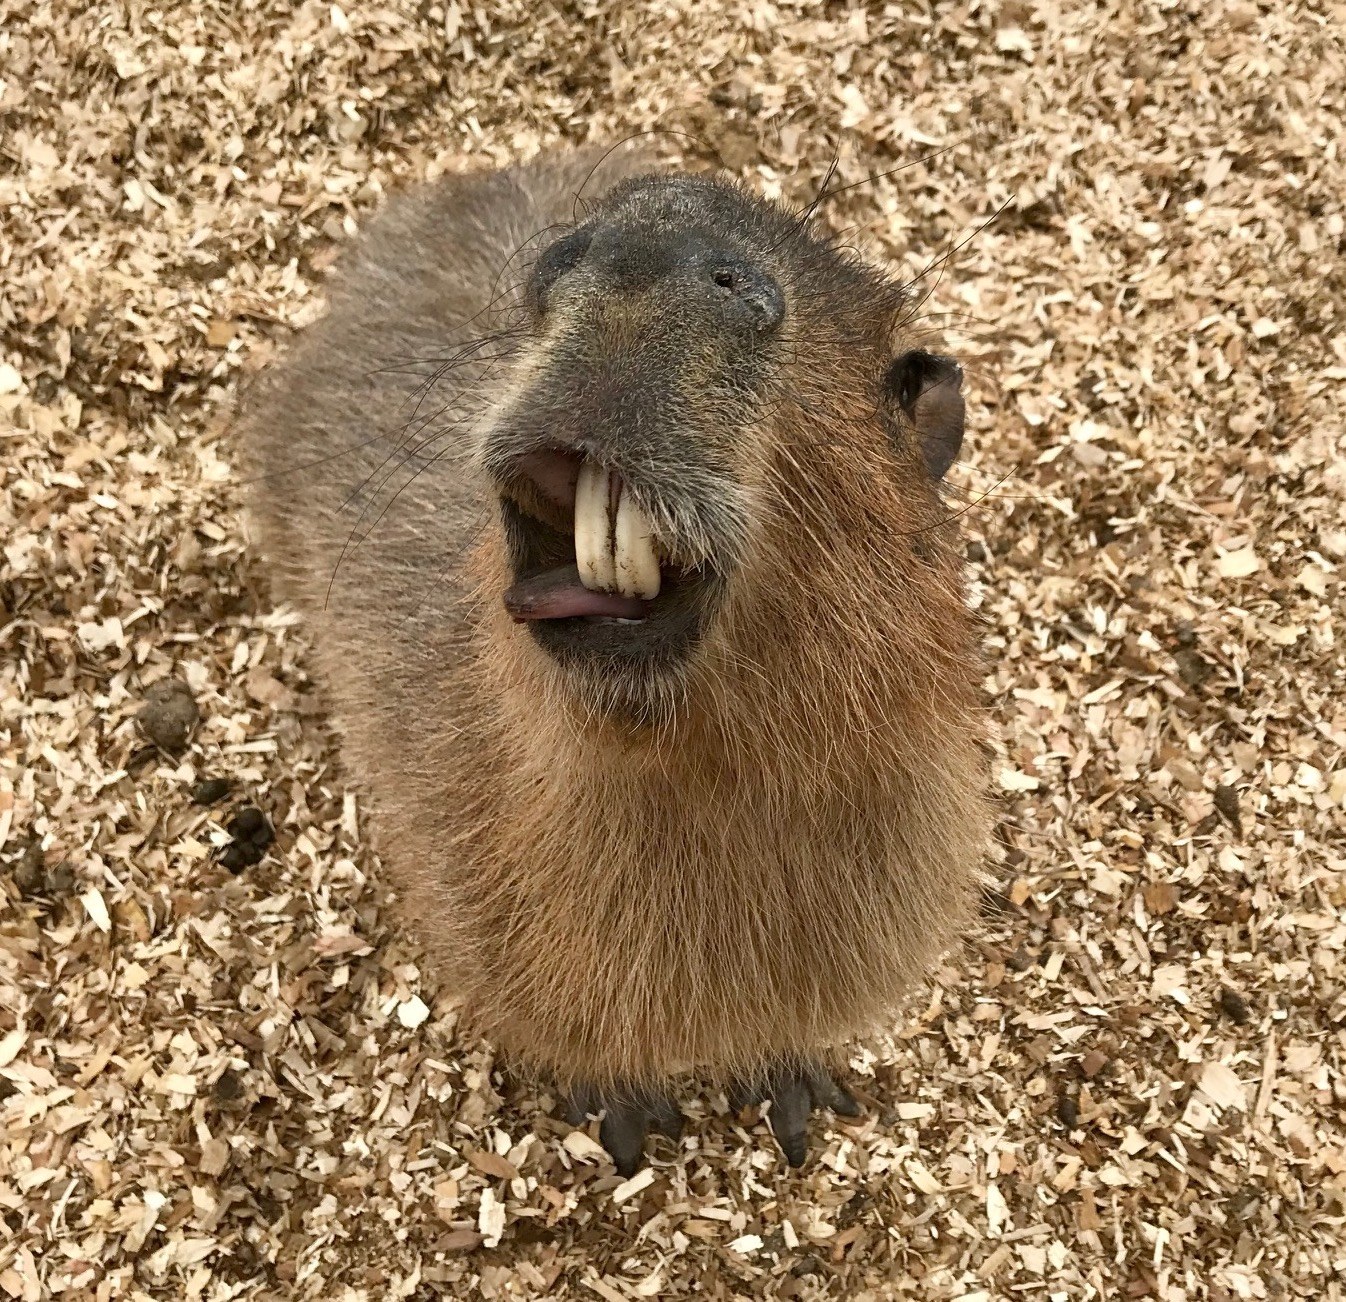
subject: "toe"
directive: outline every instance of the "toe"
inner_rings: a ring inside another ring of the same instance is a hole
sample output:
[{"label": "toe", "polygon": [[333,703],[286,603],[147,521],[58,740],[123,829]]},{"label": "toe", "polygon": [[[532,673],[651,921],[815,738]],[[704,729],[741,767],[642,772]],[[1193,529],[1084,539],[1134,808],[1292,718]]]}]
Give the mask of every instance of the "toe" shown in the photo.
[{"label": "toe", "polygon": [[815,1106],[828,1108],[838,1115],[848,1117],[859,1117],[863,1110],[851,1093],[842,1086],[826,1071],[820,1068],[814,1068],[809,1074],[808,1086]]},{"label": "toe", "polygon": [[770,1127],[790,1166],[801,1166],[807,1157],[809,1120],[812,1110],[826,1108],[841,1116],[854,1117],[861,1115],[861,1108],[855,1098],[818,1064],[805,1062],[783,1066],[767,1071],[756,1077],[734,1083],[728,1092],[731,1110],[736,1113],[765,1102],[770,1104],[768,1119]]},{"label": "toe", "polygon": [[596,1116],[602,1110],[593,1089],[581,1085],[566,1095],[562,1101],[562,1114],[567,1124],[577,1127],[584,1125],[589,1116]]},{"label": "toe", "polygon": [[624,1177],[631,1177],[642,1164],[644,1143],[648,1128],[648,1115],[642,1107],[621,1104],[608,1106],[600,1127],[599,1140],[611,1157],[618,1172]]},{"label": "toe", "polygon": [[796,1167],[803,1164],[807,1156],[808,1140],[807,1134],[811,1103],[808,1089],[803,1080],[795,1075],[782,1080],[772,1093],[769,1121],[772,1130],[789,1164]]},{"label": "toe", "polygon": [[653,1101],[650,1108],[651,1123],[655,1129],[675,1143],[681,1139],[684,1122],[684,1117],[672,1100],[665,1095]]},{"label": "toe", "polygon": [[764,1102],[768,1096],[768,1087],[763,1083],[751,1079],[747,1080],[736,1080],[725,1090],[730,1113],[736,1115]]},{"label": "toe", "polygon": [[622,1177],[632,1176],[643,1164],[645,1141],[652,1127],[676,1143],[682,1135],[683,1116],[669,1095],[655,1090],[641,1089],[610,1089],[579,1083],[564,1097],[562,1112],[569,1124],[582,1127],[589,1117],[601,1115],[599,1138]]}]

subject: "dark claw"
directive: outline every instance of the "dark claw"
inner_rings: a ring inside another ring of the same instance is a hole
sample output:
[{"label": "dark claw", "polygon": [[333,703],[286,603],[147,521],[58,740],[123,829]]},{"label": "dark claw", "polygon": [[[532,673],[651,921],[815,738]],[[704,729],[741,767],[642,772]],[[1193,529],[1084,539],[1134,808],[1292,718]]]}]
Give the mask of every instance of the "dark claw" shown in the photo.
[{"label": "dark claw", "polygon": [[589,1115],[603,1114],[598,1138],[611,1157],[619,1174],[628,1179],[641,1167],[645,1140],[651,1127],[676,1142],[682,1137],[683,1116],[668,1095],[624,1092],[606,1100],[597,1088],[582,1086],[572,1092],[565,1101],[564,1114],[569,1125],[581,1126]]},{"label": "dark claw", "polygon": [[675,1144],[681,1140],[684,1122],[683,1115],[670,1098],[664,1096],[655,1100],[651,1109],[651,1125]]},{"label": "dark claw", "polygon": [[861,1115],[862,1109],[852,1094],[824,1070],[815,1067],[809,1074],[809,1090],[815,1107],[826,1107],[838,1115],[854,1118]]},{"label": "dark claw", "polygon": [[771,1103],[768,1119],[772,1131],[789,1165],[796,1167],[805,1163],[808,1145],[808,1121],[812,1110],[826,1108],[839,1115],[853,1117],[861,1115],[861,1109],[854,1097],[825,1070],[815,1063],[802,1066],[781,1067],[768,1072],[754,1081],[736,1083],[729,1092],[730,1108],[735,1112],[764,1103]]},{"label": "dark claw", "polygon": [[590,1115],[596,1115],[602,1111],[602,1106],[598,1101],[594,1091],[587,1087],[579,1087],[563,1099],[563,1114],[567,1124],[576,1127],[583,1126]]},{"label": "dark claw", "polygon": [[734,1080],[727,1089],[727,1099],[730,1113],[736,1115],[763,1102],[767,1096],[766,1085]]},{"label": "dark claw", "polygon": [[649,1126],[649,1114],[638,1106],[609,1105],[600,1126],[599,1140],[610,1155],[619,1174],[626,1178],[632,1176],[641,1165],[644,1143]]},{"label": "dark claw", "polygon": [[808,1147],[808,1122],[812,1106],[809,1089],[804,1079],[795,1074],[779,1081],[774,1089],[769,1116],[769,1124],[789,1164],[796,1167],[801,1166],[806,1159]]}]

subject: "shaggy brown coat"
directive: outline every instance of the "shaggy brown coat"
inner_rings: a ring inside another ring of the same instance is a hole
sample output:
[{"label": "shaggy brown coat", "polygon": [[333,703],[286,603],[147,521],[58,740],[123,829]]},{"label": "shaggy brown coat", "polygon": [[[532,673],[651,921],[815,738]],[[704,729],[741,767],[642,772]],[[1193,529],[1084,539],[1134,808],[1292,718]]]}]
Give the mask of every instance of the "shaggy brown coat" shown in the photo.
[{"label": "shaggy brown coat", "polygon": [[[454,177],[386,207],[338,278],[328,313],[261,382],[242,426],[243,456],[260,537],[289,597],[308,615],[352,771],[373,794],[381,859],[438,971],[498,1046],[571,1082],[654,1082],[691,1065],[723,1077],[750,1074],[783,1055],[812,1054],[886,1022],[965,918],[987,831],[978,658],[949,511],[921,461],[919,440],[898,438],[873,394],[886,361],[901,347],[902,294],[875,273],[871,301],[852,305],[846,327],[797,340],[779,400],[762,406],[740,468],[754,530],[719,614],[694,660],[644,724],[600,711],[505,612],[499,596],[511,581],[492,491],[475,467],[474,437],[535,361],[509,286],[538,232],[574,221],[577,190],[641,168],[641,158],[616,154],[589,180],[597,155],[586,152],[499,173]],[[438,371],[434,383],[414,393],[414,374]]]}]

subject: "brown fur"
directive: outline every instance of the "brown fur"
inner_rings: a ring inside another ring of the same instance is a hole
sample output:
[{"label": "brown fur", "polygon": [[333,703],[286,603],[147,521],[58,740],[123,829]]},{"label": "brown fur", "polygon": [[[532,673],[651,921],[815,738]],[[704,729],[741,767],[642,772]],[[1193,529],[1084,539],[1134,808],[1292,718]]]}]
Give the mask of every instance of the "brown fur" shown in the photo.
[{"label": "brown fur", "polygon": [[[500,1047],[569,1081],[654,1082],[691,1064],[723,1076],[750,1074],[782,1055],[816,1052],[886,1022],[964,920],[987,831],[974,629],[963,600],[956,539],[915,445],[895,447],[872,395],[900,318],[891,286],[857,308],[863,336],[796,338],[786,384],[752,427],[739,471],[754,528],[720,614],[686,672],[667,683],[644,721],[604,710],[507,618],[499,597],[510,581],[491,490],[474,469],[474,433],[517,392],[531,354],[469,364],[449,397],[428,396],[435,464],[388,480],[361,523],[340,504],[406,435],[408,377],[369,373],[395,356],[442,355],[459,321],[471,336],[511,253],[539,229],[572,220],[573,195],[598,156],[588,152],[493,175],[460,177],[390,205],[347,268],[328,314],[265,380],[242,429],[262,541],[315,630],[318,663],[333,692],[350,762],[375,797],[381,857],[440,973]],[[616,154],[597,188],[645,161]]]}]

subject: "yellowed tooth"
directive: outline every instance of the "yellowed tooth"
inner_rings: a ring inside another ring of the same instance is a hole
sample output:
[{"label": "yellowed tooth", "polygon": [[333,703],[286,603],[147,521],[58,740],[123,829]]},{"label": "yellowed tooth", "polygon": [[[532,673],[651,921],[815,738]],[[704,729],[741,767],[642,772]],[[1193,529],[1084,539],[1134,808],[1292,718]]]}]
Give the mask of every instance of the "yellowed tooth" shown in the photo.
[{"label": "yellowed tooth", "polygon": [[647,516],[623,485],[616,518],[614,533],[614,558],[617,589],[622,595],[650,600],[658,595],[661,582],[660,563],[656,552],[652,526]]},{"label": "yellowed tooth", "polygon": [[580,469],[577,483],[574,513],[574,544],[580,580],[590,590],[611,592],[618,588],[609,507],[609,472],[598,463],[586,458]]}]

